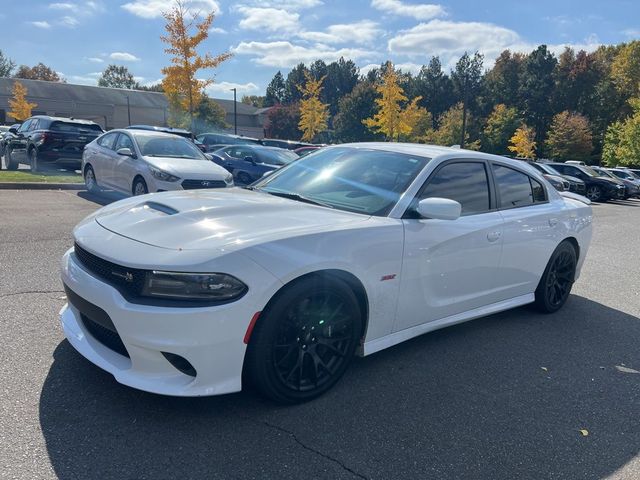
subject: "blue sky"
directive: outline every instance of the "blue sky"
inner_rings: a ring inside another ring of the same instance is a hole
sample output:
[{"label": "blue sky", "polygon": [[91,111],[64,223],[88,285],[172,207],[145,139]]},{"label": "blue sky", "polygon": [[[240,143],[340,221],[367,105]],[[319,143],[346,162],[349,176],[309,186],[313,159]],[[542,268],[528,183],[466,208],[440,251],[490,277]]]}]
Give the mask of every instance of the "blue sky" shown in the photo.
[{"label": "blue sky", "polygon": [[[640,0],[541,0],[535,1],[475,0],[453,0],[440,3],[423,3],[411,0],[184,0],[194,10],[216,10],[218,14],[209,38],[202,48],[214,53],[230,51],[236,55],[215,71],[216,82],[208,93],[219,98],[233,97],[229,89],[235,86],[240,94],[263,94],[267,84],[278,69],[285,73],[298,62],[309,63],[319,57],[328,62],[343,56],[353,59],[363,72],[388,59],[404,70],[415,71],[433,55],[439,55],[448,69],[464,51],[480,50],[486,57],[487,67],[504,48],[528,52],[538,44],[545,43],[558,53],[567,45],[592,50],[600,45],[640,38]],[[142,84],[155,83],[161,78],[160,70],[167,62],[159,37],[163,32],[162,12],[172,0],[23,0],[19,2],[4,2],[0,17],[3,27],[1,49],[19,64],[46,63],[65,76],[69,83],[95,84],[100,72],[110,63],[126,65]]]}]

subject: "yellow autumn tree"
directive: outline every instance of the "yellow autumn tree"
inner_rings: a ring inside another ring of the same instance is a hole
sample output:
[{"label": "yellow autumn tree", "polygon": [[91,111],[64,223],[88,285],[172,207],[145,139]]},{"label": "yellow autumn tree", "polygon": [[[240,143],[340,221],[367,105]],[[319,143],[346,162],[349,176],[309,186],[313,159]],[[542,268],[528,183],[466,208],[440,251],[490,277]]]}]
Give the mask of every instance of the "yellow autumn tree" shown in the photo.
[{"label": "yellow autumn tree", "polygon": [[432,115],[428,112],[426,108],[420,106],[418,102],[423,98],[419,96],[413,99],[407,106],[402,114],[403,134],[404,139],[411,141],[424,141],[429,134],[432,128]]},{"label": "yellow autumn tree", "polygon": [[309,72],[305,70],[305,84],[297,87],[302,94],[302,98],[300,102],[300,120],[298,126],[303,133],[302,140],[311,142],[318,134],[327,129],[328,109],[328,104],[321,103],[320,96],[322,89],[322,84],[325,77],[316,80]]},{"label": "yellow autumn tree", "polygon": [[9,102],[11,109],[7,114],[17,121],[22,122],[31,116],[33,108],[37,107],[37,104],[28,102],[26,98],[27,93],[27,89],[21,82],[15,82],[12,91],[12,97]]},{"label": "yellow autumn tree", "polygon": [[383,133],[388,140],[396,141],[402,136],[415,137],[417,127],[425,122],[421,121],[429,114],[425,109],[417,104],[422,98],[417,96],[403,109],[402,104],[408,100],[398,82],[398,76],[391,62],[387,62],[381,83],[375,87],[380,97],[375,100],[378,107],[377,113],[371,118],[363,120],[364,125],[373,131]]},{"label": "yellow autumn tree", "polygon": [[511,145],[507,148],[518,157],[523,158],[532,159],[536,159],[535,150],[536,146],[535,137],[535,130],[527,125],[523,125],[517,129],[510,140]]},{"label": "yellow autumn tree", "polygon": [[164,52],[172,56],[170,60],[171,64],[161,70],[164,77],[162,83],[163,89],[169,100],[172,108],[186,112],[193,128],[194,113],[202,99],[203,91],[206,87],[213,83],[213,78],[200,79],[196,77],[199,71],[205,69],[213,69],[231,57],[231,53],[223,53],[213,57],[209,52],[203,55],[198,54],[197,47],[208,38],[209,31],[215,17],[215,12],[211,12],[198,23],[197,18],[185,5],[184,0],[175,0],[172,10],[162,13],[166,21],[165,29],[167,34],[160,37],[162,41],[168,45]]}]

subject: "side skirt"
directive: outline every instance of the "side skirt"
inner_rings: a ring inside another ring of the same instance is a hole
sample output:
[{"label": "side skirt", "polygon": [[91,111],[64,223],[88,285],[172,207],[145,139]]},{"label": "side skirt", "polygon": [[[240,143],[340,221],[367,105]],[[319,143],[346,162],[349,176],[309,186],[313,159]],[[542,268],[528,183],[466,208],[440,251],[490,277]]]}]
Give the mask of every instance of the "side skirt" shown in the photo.
[{"label": "side skirt", "polygon": [[362,350],[362,355],[366,356],[398,344],[415,337],[438,329],[496,313],[514,308],[531,303],[535,301],[535,294],[531,293],[481,307],[465,312],[447,317],[434,321],[408,328],[365,343]]}]

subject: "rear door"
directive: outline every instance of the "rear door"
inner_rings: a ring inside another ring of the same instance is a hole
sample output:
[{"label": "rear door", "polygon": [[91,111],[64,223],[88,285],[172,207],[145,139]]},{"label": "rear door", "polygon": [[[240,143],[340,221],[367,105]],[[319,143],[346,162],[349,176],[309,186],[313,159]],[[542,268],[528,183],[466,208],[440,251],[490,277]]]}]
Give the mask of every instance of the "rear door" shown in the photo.
[{"label": "rear door", "polygon": [[491,166],[495,183],[499,210],[504,221],[503,250],[498,278],[502,295],[502,300],[533,293],[550,257],[560,240],[558,236],[558,228],[560,213],[555,205],[549,202],[548,192],[543,184],[526,173],[510,166],[492,162]]},{"label": "rear door", "polygon": [[113,166],[117,156],[114,149],[119,133],[117,132],[111,132],[101,137],[96,143],[91,152],[87,152],[87,161],[92,164],[98,184],[113,187],[114,183],[113,174]]},{"label": "rear door", "polygon": [[27,161],[26,149],[27,143],[27,136],[31,126],[35,119],[27,119],[19,128],[16,135],[10,139],[8,147],[11,152],[11,156],[13,160],[22,163],[26,163]]},{"label": "rear door", "polygon": [[135,177],[137,164],[138,160],[128,156],[117,154],[117,151],[124,148],[130,149],[135,155],[136,151],[132,138],[127,134],[121,132],[114,146],[115,157],[112,166],[112,176],[115,187],[122,191],[130,193],[132,189],[133,178]]}]

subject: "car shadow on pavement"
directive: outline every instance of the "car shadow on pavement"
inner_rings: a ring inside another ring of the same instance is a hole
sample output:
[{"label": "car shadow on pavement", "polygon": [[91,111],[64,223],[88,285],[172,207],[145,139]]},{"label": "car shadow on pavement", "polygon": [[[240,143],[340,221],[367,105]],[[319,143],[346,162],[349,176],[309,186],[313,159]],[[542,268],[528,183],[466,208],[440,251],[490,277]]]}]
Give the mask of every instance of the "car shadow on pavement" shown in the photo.
[{"label": "car shadow on pavement", "polygon": [[99,205],[104,206],[127,197],[117,192],[109,190],[104,190],[97,193],[93,193],[88,191],[77,191],[77,196],[85,200],[90,201]]},{"label": "car shadow on pavement", "polygon": [[640,375],[632,372],[640,369],[640,319],[573,294],[564,309],[554,315],[543,315],[525,307],[434,332],[355,362],[343,380],[329,394],[307,404],[285,407],[274,405],[250,392],[210,398],[174,398],[144,393],[117,384],[113,378],[84,359],[65,341],[58,345],[40,397],[40,421],[53,469],[60,479],[95,478],[386,478],[597,479],[611,475],[640,454]]}]

